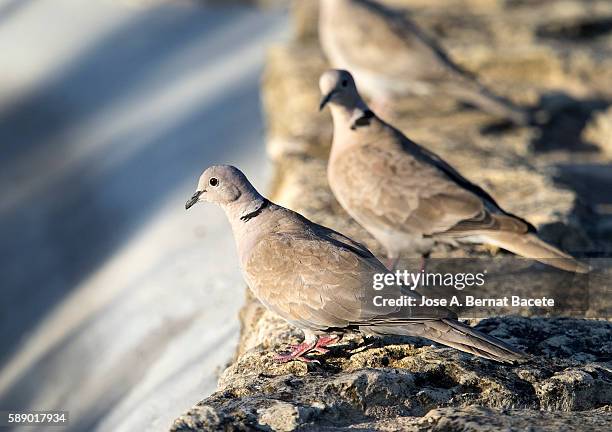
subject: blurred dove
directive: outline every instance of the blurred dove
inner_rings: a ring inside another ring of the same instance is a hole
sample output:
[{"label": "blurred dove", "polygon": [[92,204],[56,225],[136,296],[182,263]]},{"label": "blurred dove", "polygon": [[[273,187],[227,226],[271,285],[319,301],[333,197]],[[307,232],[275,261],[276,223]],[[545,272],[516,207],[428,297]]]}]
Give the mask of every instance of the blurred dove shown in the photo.
[{"label": "blurred dove", "polygon": [[332,67],[351,71],[362,91],[373,99],[375,105],[386,106],[386,101],[405,94],[423,94],[436,93],[450,95],[460,100],[474,104],[484,111],[500,116],[520,125],[528,124],[532,119],[528,111],[497,95],[479,82],[477,77],[459,67],[437,43],[429,37],[412,21],[372,0],[320,0],[319,37],[321,45]]},{"label": "blurred dove", "polygon": [[503,210],[488,193],[465,178],[438,156],[410,140],[399,131],[377,117],[362,100],[350,73],[343,70],[329,70],[322,75],[319,83],[322,94],[321,109],[329,103],[333,119],[333,140],[328,167],[328,178],[331,189],[344,209],[386,248],[389,267],[394,267],[402,251],[423,253],[430,249],[434,241],[480,243],[493,245],[527,258],[531,258],[564,270],[583,273],[588,272],[588,267],[538,238],[534,227],[526,221]]},{"label": "blurred dove", "polygon": [[[446,309],[430,307],[405,308],[377,307],[368,301],[368,292],[372,292],[374,275],[388,273],[383,264],[364,246],[335,231],[312,222],[295,212],[272,203],[257,192],[241,171],[231,166],[219,165],[208,168],[200,177],[196,192],[186,203],[187,210],[199,201],[213,202],[221,206],[230,222],[236,242],[242,273],[249,287],[262,304],[288,322],[304,331],[305,341],[292,348],[292,352],[276,358],[281,361],[297,360],[312,361],[304,355],[315,352],[324,353],[328,351],[325,347],[337,341],[336,335],[351,331],[382,335],[386,334],[420,336],[463,351],[501,362],[512,362],[526,357],[496,338],[483,334],[456,320],[456,315]],[[420,297],[417,293],[400,286],[395,293],[416,298]]]}]

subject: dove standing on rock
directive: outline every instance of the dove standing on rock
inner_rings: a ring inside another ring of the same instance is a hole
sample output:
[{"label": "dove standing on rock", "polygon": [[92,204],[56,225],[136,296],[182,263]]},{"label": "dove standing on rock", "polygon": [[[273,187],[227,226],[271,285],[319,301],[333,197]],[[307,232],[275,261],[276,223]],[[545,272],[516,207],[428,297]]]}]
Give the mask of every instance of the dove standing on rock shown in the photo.
[{"label": "dove standing on rock", "polygon": [[[249,287],[262,304],[288,322],[303,330],[305,335],[304,342],[294,347],[291,353],[276,357],[281,361],[298,360],[308,362],[306,354],[315,352],[326,353],[326,346],[338,341],[336,337],[327,335],[353,331],[382,335],[386,334],[420,336],[463,351],[501,362],[510,362],[523,359],[524,355],[498,339],[481,333],[459,322],[453,313],[443,308],[426,307],[409,309],[393,307],[376,307],[368,301],[368,291],[372,289],[374,275],[388,272],[367,248],[339,233],[310,221],[297,213],[272,203],[257,192],[241,171],[231,166],[221,165],[208,168],[200,177],[196,193],[186,202],[186,210],[199,201],[217,203],[224,210],[233,230],[243,275]],[[419,294],[399,286],[399,293],[418,299]]]},{"label": "dove standing on rock", "polygon": [[528,124],[531,120],[529,112],[490,90],[478,81],[477,77],[460,68],[433,39],[429,38],[414,22],[372,0],[320,0],[319,37],[323,51],[334,68],[351,70],[360,88],[377,103],[407,94],[445,94],[475,105],[484,111],[500,116],[520,125]]},{"label": "dove standing on rock", "polygon": [[350,73],[343,70],[329,70],[322,75],[319,83],[322,94],[321,110],[329,103],[333,119],[333,140],[328,167],[328,181],[334,194],[344,209],[385,247],[390,267],[394,268],[401,252],[423,253],[430,249],[435,240],[453,244],[459,242],[490,244],[524,257],[531,258],[561,269],[573,272],[588,272],[588,267],[538,238],[534,227],[526,221],[503,210],[488,193],[462,176],[441,158],[410,140],[399,131],[377,117],[362,100]]}]

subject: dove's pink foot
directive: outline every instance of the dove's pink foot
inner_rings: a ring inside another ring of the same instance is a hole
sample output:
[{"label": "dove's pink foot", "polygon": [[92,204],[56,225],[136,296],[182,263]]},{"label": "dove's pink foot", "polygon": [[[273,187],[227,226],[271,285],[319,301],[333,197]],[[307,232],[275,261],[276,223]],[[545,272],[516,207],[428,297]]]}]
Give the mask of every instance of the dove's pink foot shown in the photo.
[{"label": "dove's pink foot", "polygon": [[331,336],[325,336],[318,338],[318,339],[315,345],[311,350],[317,352],[321,354],[325,354],[330,351],[326,347],[334,344],[340,341],[341,336],[337,335],[333,335]]},{"label": "dove's pink foot", "polygon": [[391,272],[395,271],[397,265],[399,260],[399,257],[388,257],[385,261],[385,267]]},{"label": "dove's pink foot", "polygon": [[307,363],[319,363],[319,361],[305,357],[308,354],[314,352],[321,354],[325,354],[330,351],[326,347],[339,341],[342,337],[336,335],[320,337],[311,342],[304,341],[301,344],[290,346],[291,352],[287,354],[277,354],[274,359],[279,362],[283,363],[291,361],[301,361]]},{"label": "dove's pink foot", "polygon": [[287,354],[279,354],[275,356],[274,360],[283,363],[291,361],[301,361],[307,363],[313,363],[311,362],[320,363],[316,360],[309,359],[303,356],[307,355],[316,346],[316,342],[310,343],[304,342],[297,345],[290,346],[291,352]]},{"label": "dove's pink foot", "polygon": [[427,267],[427,257],[425,256],[421,256],[420,263],[420,272],[425,272]]}]

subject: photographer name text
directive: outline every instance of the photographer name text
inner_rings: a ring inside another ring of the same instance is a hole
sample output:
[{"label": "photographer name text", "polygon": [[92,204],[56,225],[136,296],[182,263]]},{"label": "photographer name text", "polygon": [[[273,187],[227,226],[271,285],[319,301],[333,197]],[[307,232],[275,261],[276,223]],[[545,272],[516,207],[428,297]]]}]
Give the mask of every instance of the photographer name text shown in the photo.
[{"label": "photographer name text", "polygon": [[374,306],[381,307],[440,307],[455,306],[480,307],[554,307],[555,303],[555,299],[546,297],[536,298],[528,298],[517,296],[507,296],[496,298],[479,298],[467,295],[463,301],[457,296],[453,296],[449,299],[445,298],[435,298],[424,296],[416,297],[406,296],[402,296],[394,298],[388,298],[381,296],[375,296],[373,299]]}]

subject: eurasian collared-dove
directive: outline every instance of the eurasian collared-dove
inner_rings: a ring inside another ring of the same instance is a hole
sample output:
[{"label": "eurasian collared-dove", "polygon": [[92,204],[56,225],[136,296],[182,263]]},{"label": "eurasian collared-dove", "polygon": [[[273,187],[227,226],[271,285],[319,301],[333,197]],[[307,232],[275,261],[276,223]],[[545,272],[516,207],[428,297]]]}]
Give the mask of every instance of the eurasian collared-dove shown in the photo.
[{"label": "eurasian collared-dove", "polygon": [[[231,166],[222,165],[209,167],[200,177],[196,192],[186,203],[187,210],[200,200],[219,204],[225,212],[233,230],[243,275],[249,287],[261,303],[287,321],[304,331],[306,339],[289,354],[278,357],[282,361],[295,360],[310,361],[305,355],[311,352],[326,352],[325,347],[335,341],[334,337],[320,335],[354,331],[382,335],[386,334],[420,336],[463,351],[498,361],[507,362],[521,359],[525,356],[496,338],[481,333],[459,322],[453,313],[444,308],[424,307],[410,309],[394,307],[377,307],[369,300],[375,274],[387,274],[387,269],[364,246],[335,231],[312,222],[299,214],[270,202],[259,194],[241,171]],[[419,298],[419,294],[399,286],[398,294]]]},{"label": "eurasian collared-dove", "polygon": [[528,111],[499,96],[482,84],[475,75],[469,73],[458,66],[432,38],[427,36],[413,21],[373,0],[320,0],[319,36],[321,45],[333,68],[351,70],[361,90],[375,101],[385,101],[398,95],[413,94],[432,94],[450,95],[457,99],[471,103],[492,114],[506,118],[518,124],[526,124],[532,119]]},{"label": "eurasian collared-dove", "polygon": [[343,70],[329,70],[322,75],[319,83],[323,98],[320,108],[330,104],[333,120],[333,141],[328,167],[328,178],[331,189],[344,209],[385,247],[389,260],[394,266],[401,252],[423,253],[432,246],[434,241],[482,243],[496,246],[521,256],[534,259],[564,270],[575,272],[588,272],[588,267],[538,238],[534,227],[526,221],[503,210],[488,193],[465,178],[438,156],[410,140],[399,131],[377,117],[362,100],[350,73]]}]

